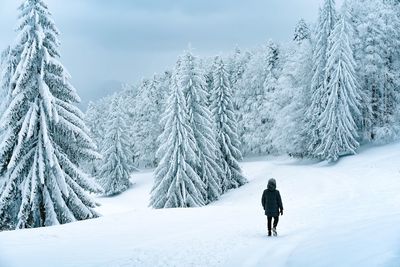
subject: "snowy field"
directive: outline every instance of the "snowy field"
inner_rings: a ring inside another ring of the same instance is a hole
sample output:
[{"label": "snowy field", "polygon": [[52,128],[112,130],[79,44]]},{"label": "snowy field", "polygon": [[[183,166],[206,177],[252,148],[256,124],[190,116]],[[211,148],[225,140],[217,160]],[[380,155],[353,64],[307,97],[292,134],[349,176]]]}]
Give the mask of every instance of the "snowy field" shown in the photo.
[{"label": "snowy field", "polygon": [[[223,196],[221,200],[206,207],[190,209],[153,210],[147,207],[152,180],[151,172],[136,174],[131,178],[135,184],[129,191],[117,197],[97,199],[103,204],[99,211],[103,214],[102,218],[60,226],[0,233],[0,267],[81,267],[176,266],[319,266],[365,266],[399,267],[400,260],[400,143],[385,146],[363,148],[360,155],[344,158],[337,165],[312,164],[286,159],[259,159],[242,163],[245,174],[249,179],[250,183]],[[260,202],[262,192],[269,177],[275,177],[282,196],[285,210],[278,227],[279,237],[266,237],[265,220]]]}]

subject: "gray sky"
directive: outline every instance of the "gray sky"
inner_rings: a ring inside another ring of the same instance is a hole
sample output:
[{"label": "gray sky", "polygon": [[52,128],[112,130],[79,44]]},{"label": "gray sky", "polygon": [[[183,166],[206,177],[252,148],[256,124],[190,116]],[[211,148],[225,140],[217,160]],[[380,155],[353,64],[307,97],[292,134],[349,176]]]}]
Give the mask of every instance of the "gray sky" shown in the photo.
[{"label": "gray sky", "polygon": [[[105,86],[112,87],[113,81],[136,83],[143,77],[148,77],[171,67],[180,53],[190,44],[198,55],[207,56],[232,50],[237,45],[242,48],[251,48],[268,40],[287,41],[292,37],[294,27],[299,19],[303,18],[310,22],[314,22],[318,13],[318,7],[323,0],[154,0],[46,0],[61,33],[60,39],[62,43],[61,51],[62,61],[72,75],[72,81],[84,101],[105,95]],[[17,7],[22,0],[0,0],[0,49],[4,48],[13,41],[16,35],[14,31],[17,20]]]}]

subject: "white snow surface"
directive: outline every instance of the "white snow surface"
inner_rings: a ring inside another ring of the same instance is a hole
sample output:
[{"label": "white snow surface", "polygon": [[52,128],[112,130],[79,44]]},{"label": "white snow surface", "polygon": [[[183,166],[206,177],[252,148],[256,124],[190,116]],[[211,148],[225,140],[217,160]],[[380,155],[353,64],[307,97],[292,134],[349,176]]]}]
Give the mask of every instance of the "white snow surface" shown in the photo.
[{"label": "white snow surface", "polygon": [[[112,198],[97,198],[103,205],[98,209],[104,216],[97,219],[46,228],[14,231],[0,233],[0,267],[90,267],[167,266],[292,266],[300,267],[325,266],[375,266],[400,267],[400,143],[377,147],[364,147],[359,155],[343,158],[336,164],[302,162],[285,158],[261,158],[242,163],[243,170],[250,182],[239,189],[228,192],[217,202],[203,208],[154,210],[148,207],[149,194],[152,184],[152,175],[150,171],[133,174],[131,181],[135,183],[129,191]],[[264,214],[260,203],[261,195],[270,176],[276,178],[282,197],[285,210],[278,227],[279,237],[267,237]]]}]

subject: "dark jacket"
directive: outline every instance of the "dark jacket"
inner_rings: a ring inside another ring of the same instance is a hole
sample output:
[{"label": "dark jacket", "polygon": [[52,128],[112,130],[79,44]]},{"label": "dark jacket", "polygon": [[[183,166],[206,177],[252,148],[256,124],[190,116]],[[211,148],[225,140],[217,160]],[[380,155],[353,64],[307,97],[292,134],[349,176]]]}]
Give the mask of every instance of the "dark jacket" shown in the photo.
[{"label": "dark jacket", "polygon": [[283,209],[282,201],[281,198],[280,194],[278,190],[276,190],[276,184],[273,182],[268,182],[268,187],[263,193],[261,202],[263,207],[265,211],[265,215],[268,216],[275,217],[279,216],[279,214]]}]

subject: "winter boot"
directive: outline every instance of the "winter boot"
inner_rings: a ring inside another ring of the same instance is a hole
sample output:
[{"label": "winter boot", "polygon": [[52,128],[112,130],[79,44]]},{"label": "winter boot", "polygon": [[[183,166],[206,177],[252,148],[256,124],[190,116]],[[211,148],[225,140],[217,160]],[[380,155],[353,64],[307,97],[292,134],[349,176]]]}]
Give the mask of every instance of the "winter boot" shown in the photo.
[{"label": "winter boot", "polygon": [[271,236],[271,230],[268,230],[268,236]]},{"label": "winter boot", "polygon": [[275,227],[273,228],[272,229],[273,235],[276,236],[277,236],[277,232]]}]

